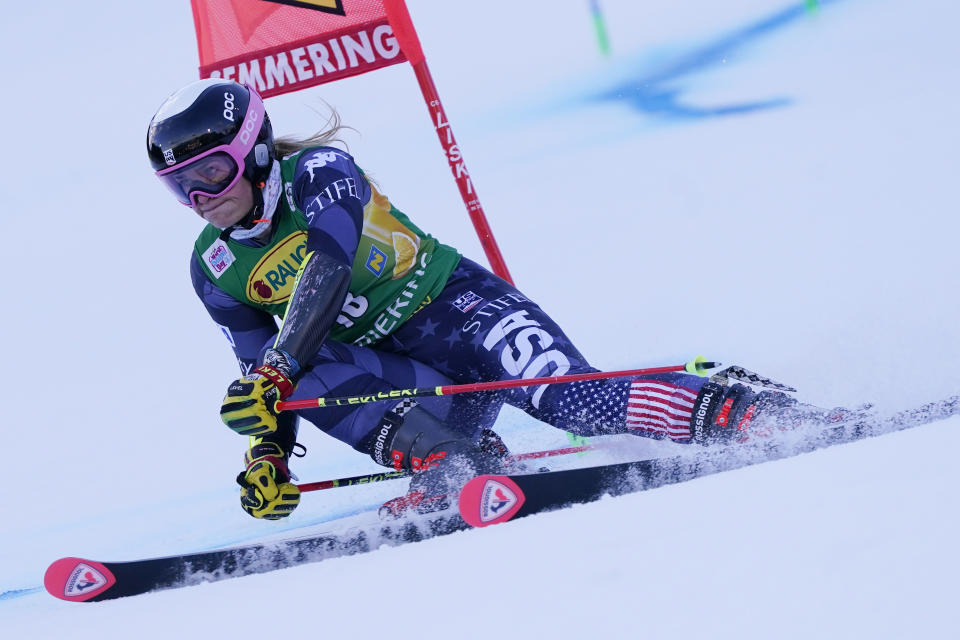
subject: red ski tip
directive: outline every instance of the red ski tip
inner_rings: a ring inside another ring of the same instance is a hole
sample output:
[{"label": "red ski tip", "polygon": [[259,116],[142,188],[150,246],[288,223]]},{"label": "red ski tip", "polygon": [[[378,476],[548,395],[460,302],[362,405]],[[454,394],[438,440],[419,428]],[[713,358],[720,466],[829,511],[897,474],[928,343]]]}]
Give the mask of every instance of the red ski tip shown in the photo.
[{"label": "red ski tip", "polygon": [[115,577],[103,564],[85,559],[69,557],[60,559],[52,563],[48,568],[44,577],[44,585],[47,591],[53,596],[64,600],[78,602],[89,600],[102,593],[114,585],[116,581]]},{"label": "red ski tip", "polygon": [[492,476],[488,475],[474,478],[467,483],[461,491],[459,505],[461,517],[472,527],[483,527],[508,521],[514,517],[525,502],[525,497],[519,486],[507,476]]}]

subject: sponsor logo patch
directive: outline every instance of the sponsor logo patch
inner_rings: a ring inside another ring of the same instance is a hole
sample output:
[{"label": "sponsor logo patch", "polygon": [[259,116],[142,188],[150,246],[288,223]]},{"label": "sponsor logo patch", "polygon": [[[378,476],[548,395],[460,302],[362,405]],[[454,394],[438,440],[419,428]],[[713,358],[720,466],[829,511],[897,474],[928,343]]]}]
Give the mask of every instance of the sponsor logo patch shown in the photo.
[{"label": "sponsor logo patch", "polygon": [[467,291],[460,296],[453,302],[453,306],[462,312],[467,313],[477,305],[484,300],[483,298],[471,291]]},{"label": "sponsor logo patch", "polygon": [[229,328],[223,325],[217,325],[223,333],[227,339],[231,347],[236,347],[235,341]]},{"label": "sponsor logo patch", "polygon": [[235,102],[235,96],[229,92],[224,92],[224,102],[223,117],[230,122],[235,122],[235,118],[233,112],[236,107]]},{"label": "sponsor logo patch", "polygon": [[77,564],[69,576],[65,584],[64,591],[64,595],[68,597],[73,597],[83,595],[97,588],[107,584],[107,579],[100,571],[85,563],[82,562]]},{"label": "sponsor logo patch", "polygon": [[727,426],[730,412],[734,403],[734,398],[727,398],[723,404],[721,410],[716,419],[715,423],[720,426]]},{"label": "sponsor logo patch", "polygon": [[260,260],[250,273],[247,284],[246,295],[255,303],[277,304],[287,301],[292,293],[295,277],[306,254],[306,241],[307,235],[305,231],[296,231],[282,240]]},{"label": "sponsor logo patch", "polygon": [[492,479],[488,479],[485,484],[481,492],[480,509],[480,515],[481,521],[485,523],[493,521],[509,511],[518,501],[516,494],[509,488],[500,482]]},{"label": "sponsor logo patch", "polygon": [[315,177],[314,170],[326,167],[328,163],[335,163],[341,155],[333,151],[318,151],[304,161],[303,168],[309,171],[311,184]]},{"label": "sponsor logo patch", "polygon": [[693,412],[695,439],[702,440],[705,436],[705,427],[707,427],[706,417],[714,400],[714,396],[720,392],[718,385],[708,386],[713,383],[707,383],[698,398],[698,403],[694,407]]},{"label": "sponsor logo patch", "polygon": [[217,279],[234,263],[236,259],[225,242],[218,238],[202,255],[204,262],[208,267],[216,279]]},{"label": "sponsor logo patch", "polygon": [[374,245],[371,245],[370,252],[365,264],[367,269],[372,272],[375,276],[379,277],[383,273],[387,260],[387,255]]}]

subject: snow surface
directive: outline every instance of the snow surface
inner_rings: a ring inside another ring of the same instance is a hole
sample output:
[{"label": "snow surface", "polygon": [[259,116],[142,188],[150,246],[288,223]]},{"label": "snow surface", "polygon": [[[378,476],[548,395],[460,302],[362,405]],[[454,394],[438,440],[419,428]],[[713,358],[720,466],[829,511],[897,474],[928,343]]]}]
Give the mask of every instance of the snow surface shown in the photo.
[{"label": "snow surface", "polygon": [[[6,638],[192,638],[264,633],[298,637],[380,638],[395,634],[429,637],[956,638],[960,527],[955,496],[960,419],[496,527],[252,577],[92,605],[58,602],[39,588],[48,562],[69,555],[118,560],[206,549],[258,539],[368,509],[403,490],[402,482],[310,494],[292,518],[279,524],[254,521],[239,510],[233,482],[245,444],[220,424],[216,412],[225,385],[237,373],[227,345],[195,299],[187,277],[187,255],[202,222],[172,200],[150,172],[143,150],[146,125],[162,98],[195,77],[196,51],[188,2],[17,3],[0,22],[5,84],[2,200],[7,208],[5,348],[3,515],[0,519],[0,635]],[[840,0],[818,4],[780,0],[603,2],[614,56],[598,54],[586,0],[498,4],[408,0],[432,70],[483,205],[517,284],[554,316],[597,367],[617,369],[681,362],[698,353],[754,369],[798,386],[800,399],[825,406],[873,403],[884,414],[960,392],[957,311],[958,236],[957,5],[943,0]],[[353,128],[349,148],[403,211],[435,235],[479,260],[482,256],[408,66],[397,67],[267,101],[280,133],[308,133],[318,126],[327,100]],[[305,426],[301,437],[311,452],[295,469],[304,481],[373,471],[373,463]],[[566,443],[565,435],[507,409],[498,426],[515,450]],[[632,439],[621,445],[649,455],[670,451],[672,445]]]}]

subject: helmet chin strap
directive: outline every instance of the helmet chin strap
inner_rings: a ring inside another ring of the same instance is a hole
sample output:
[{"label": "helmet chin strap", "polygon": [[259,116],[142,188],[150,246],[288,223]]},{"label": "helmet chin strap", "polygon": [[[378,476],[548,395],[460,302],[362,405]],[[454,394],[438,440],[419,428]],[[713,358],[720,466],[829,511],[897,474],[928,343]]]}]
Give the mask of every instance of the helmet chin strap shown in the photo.
[{"label": "helmet chin strap", "polygon": [[254,205],[244,218],[229,229],[229,236],[234,239],[239,240],[247,239],[261,235],[270,228],[273,216],[276,210],[281,189],[280,163],[275,160],[271,171],[263,188],[253,188]]},{"label": "helmet chin strap", "polygon": [[240,230],[248,230],[253,228],[255,224],[254,220],[262,220],[260,213],[263,207],[263,198],[261,189],[253,189],[254,195],[254,205],[242,220],[233,225],[233,229]]}]

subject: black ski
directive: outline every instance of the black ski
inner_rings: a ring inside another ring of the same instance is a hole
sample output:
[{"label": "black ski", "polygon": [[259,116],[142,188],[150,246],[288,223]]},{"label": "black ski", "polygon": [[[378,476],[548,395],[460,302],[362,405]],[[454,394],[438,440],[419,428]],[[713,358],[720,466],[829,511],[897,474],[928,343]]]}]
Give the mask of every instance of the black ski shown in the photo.
[{"label": "black ski", "polygon": [[791,456],[829,446],[922,425],[960,413],[960,395],[882,420],[866,421],[855,417],[830,426],[783,433],[776,438],[714,449],[704,449],[673,457],[530,475],[481,476],[470,481],[461,493],[460,516],[455,510],[393,522],[352,529],[342,533],[326,533],[281,541],[190,554],[120,562],[103,562],[74,557],[57,560],[47,570],[44,581],[47,591],[57,598],[79,602],[105,600],[276,570],[309,562],[368,552],[384,545],[397,545],[436,537],[475,526],[484,526],[609,495],[640,491],[737,468]]},{"label": "black ski", "polygon": [[271,571],[310,562],[367,552],[385,545],[395,545],[423,540],[469,528],[453,510],[446,513],[419,520],[377,525],[361,529],[353,529],[341,534],[322,534],[279,542],[244,546],[206,552],[121,562],[102,562],[79,558],[62,558],[51,564],[45,573],[44,586],[51,595],[64,600],[80,602],[99,601],[141,594],[156,590],[180,587]]},{"label": "black ski", "polygon": [[960,413],[960,395],[902,412],[885,419],[871,419],[854,413],[828,425],[800,424],[795,430],[778,433],[773,437],[717,448],[699,448],[684,455],[663,458],[525,475],[484,475],[473,479],[462,489],[458,503],[461,515],[471,526],[480,527],[496,524],[537,513],[559,509],[574,504],[594,501],[605,495],[621,495],[686,481],[712,474],[793,456],[831,446],[918,426]]}]

